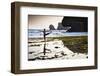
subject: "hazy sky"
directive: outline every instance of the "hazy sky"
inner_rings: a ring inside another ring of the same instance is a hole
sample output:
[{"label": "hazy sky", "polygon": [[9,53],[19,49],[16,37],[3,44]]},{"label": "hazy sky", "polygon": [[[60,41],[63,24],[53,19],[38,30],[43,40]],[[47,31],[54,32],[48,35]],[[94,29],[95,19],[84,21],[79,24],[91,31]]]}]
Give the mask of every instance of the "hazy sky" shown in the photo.
[{"label": "hazy sky", "polygon": [[63,16],[51,16],[37,15],[28,15],[28,23],[29,29],[45,29],[43,28],[48,29],[49,29],[49,25],[52,24],[53,24],[56,29],[58,25],[58,22],[62,22]]}]

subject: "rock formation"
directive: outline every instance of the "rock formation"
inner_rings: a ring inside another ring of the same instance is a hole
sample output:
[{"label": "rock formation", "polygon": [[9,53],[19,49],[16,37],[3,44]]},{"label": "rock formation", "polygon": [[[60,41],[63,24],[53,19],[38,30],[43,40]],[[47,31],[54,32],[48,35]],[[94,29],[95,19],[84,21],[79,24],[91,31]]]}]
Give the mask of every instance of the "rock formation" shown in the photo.
[{"label": "rock formation", "polygon": [[67,31],[72,32],[87,32],[88,30],[88,18],[86,17],[64,17],[62,21],[62,25],[65,27],[70,26],[71,28],[71,29]]},{"label": "rock formation", "polygon": [[51,30],[55,30],[54,26],[51,24],[50,23],[49,29]]}]

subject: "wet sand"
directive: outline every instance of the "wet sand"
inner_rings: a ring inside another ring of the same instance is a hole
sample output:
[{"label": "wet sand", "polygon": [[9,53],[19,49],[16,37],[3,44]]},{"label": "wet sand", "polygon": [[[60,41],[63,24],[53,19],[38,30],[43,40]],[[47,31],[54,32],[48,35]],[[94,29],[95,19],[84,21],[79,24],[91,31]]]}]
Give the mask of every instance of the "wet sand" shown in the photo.
[{"label": "wet sand", "polygon": [[[64,45],[64,42],[60,39],[54,39],[50,38],[52,39],[48,39],[46,43],[42,40],[44,39],[36,39],[38,40],[34,39],[32,39],[34,40],[30,39],[28,45],[29,49],[28,54],[28,59],[29,61],[34,60],[56,60],[71,59],[84,59],[88,58],[87,53],[80,53],[74,52],[68,48],[68,47]],[[44,45],[45,47],[45,52],[46,52],[44,56]]]}]

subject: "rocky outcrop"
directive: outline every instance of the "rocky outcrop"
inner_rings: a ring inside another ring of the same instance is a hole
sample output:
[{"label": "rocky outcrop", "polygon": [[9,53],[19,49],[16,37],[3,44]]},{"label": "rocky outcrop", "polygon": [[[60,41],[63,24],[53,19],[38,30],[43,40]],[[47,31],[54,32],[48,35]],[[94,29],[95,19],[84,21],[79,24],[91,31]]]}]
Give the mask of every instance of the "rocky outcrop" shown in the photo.
[{"label": "rocky outcrop", "polygon": [[58,25],[57,30],[67,30],[67,26],[63,26],[62,23],[59,22]]},{"label": "rocky outcrop", "polygon": [[62,25],[65,27],[70,26],[71,28],[71,29],[67,31],[72,32],[87,32],[88,30],[88,18],[86,17],[64,17],[62,21]]},{"label": "rocky outcrop", "polygon": [[49,27],[50,30],[55,30],[54,26],[51,24]]}]

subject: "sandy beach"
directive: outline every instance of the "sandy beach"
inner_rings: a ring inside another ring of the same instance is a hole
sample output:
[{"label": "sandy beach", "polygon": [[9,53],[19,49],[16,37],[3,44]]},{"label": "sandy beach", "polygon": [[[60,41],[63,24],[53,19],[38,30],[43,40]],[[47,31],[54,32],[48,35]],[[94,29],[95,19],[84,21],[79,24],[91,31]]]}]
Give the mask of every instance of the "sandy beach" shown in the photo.
[{"label": "sandy beach", "polygon": [[[29,61],[34,60],[54,60],[58,59],[56,60],[60,59],[58,60],[62,59],[60,60],[65,59],[84,59],[88,58],[87,54],[85,53],[80,53],[74,52],[64,45],[63,41],[59,39],[53,39],[49,40],[49,38],[46,43],[42,40],[44,39],[40,39],[36,40],[36,39],[31,40],[33,39],[29,39],[29,44],[28,45],[29,49],[28,54],[28,60],[31,60]],[[44,52],[44,46],[45,48],[45,53],[46,51],[45,56],[43,52]]]}]

